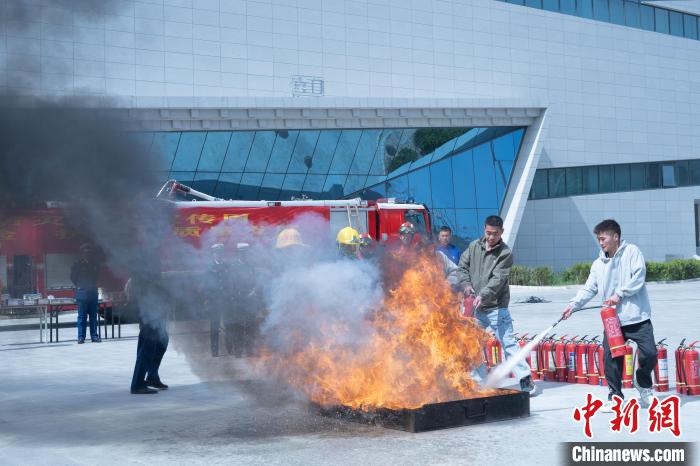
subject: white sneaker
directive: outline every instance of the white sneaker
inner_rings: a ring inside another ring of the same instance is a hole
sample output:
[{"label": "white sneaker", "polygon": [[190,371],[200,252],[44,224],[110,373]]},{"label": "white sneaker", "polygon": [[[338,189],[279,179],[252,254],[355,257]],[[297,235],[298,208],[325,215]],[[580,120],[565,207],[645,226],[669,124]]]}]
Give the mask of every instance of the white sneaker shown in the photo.
[{"label": "white sneaker", "polygon": [[653,395],[653,390],[650,388],[643,388],[637,384],[636,378],[633,380],[634,387],[638,390],[639,394],[639,402],[641,408],[646,409],[650,406]]},{"label": "white sneaker", "polygon": [[612,413],[614,412],[613,408],[616,404],[613,400],[609,400],[604,403],[600,409],[600,412],[605,413]]}]

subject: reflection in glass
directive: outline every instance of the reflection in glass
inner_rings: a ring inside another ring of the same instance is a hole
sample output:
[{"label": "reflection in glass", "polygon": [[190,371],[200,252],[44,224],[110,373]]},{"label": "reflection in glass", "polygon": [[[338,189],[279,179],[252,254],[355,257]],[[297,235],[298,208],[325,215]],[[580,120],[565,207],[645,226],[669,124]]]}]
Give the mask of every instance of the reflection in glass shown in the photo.
[{"label": "reflection in glass", "polygon": [[406,175],[391,179],[386,181],[387,197],[394,197],[400,199],[406,199],[409,197],[408,184],[408,179]]},{"label": "reflection in glass", "polygon": [[263,177],[263,173],[243,173],[237,195],[237,199],[242,200],[258,200],[258,193]]},{"label": "reflection in glass", "polygon": [[257,131],[254,138],[245,167],[245,172],[252,172],[265,173],[275,141],[276,135],[275,131]]},{"label": "reflection in glass", "polygon": [[427,168],[423,170],[419,170],[409,173],[409,198],[415,202],[421,204],[432,205],[432,200],[430,190],[430,172]]},{"label": "reflection in glass", "polygon": [[284,174],[272,173],[265,173],[258,195],[258,198],[262,200],[278,200],[284,180]]},{"label": "reflection in glass", "polygon": [[167,133],[154,133],[151,149],[151,154],[155,154],[157,159],[162,162],[158,166],[164,170],[170,170],[172,165],[173,159],[180,139],[181,133],[177,132],[171,132]]},{"label": "reflection in glass", "polygon": [[295,197],[299,195],[302,189],[306,175],[304,174],[286,174],[284,181],[282,191],[280,194],[280,200],[288,200],[292,197]]},{"label": "reflection in glass", "polygon": [[240,183],[242,173],[221,173],[214,193],[214,196],[225,199],[237,199],[236,195],[238,190],[238,186]]},{"label": "reflection in glass", "polygon": [[475,208],[477,204],[476,201],[476,189],[474,168],[472,159],[473,153],[471,149],[452,157],[453,183],[453,187],[455,198],[455,207],[460,208]]},{"label": "reflection in glass", "polygon": [[640,27],[640,6],[638,2],[633,0],[625,0],[624,4],[625,16],[625,25],[632,27]]},{"label": "reflection in glass", "polygon": [[475,174],[474,180],[476,188],[476,192],[477,206],[485,208],[499,208],[497,194],[495,187],[496,176],[493,158],[490,149],[490,144],[486,143],[474,148],[473,153],[473,159]]},{"label": "reflection in glass", "polygon": [[455,209],[456,223],[456,228],[455,235],[459,236],[464,239],[467,243],[479,238],[482,236],[482,228],[479,224],[476,209]]},{"label": "reflection in glass", "polygon": [[329,130],[325,131],[322,131],[311,160],[306,162],[309,167],[309,173],[316,174],[322,174],[324,175],[328,173],[332,157],[336,149],[338,141],[340,137],[341,131],[335,130]]},{"label": "reflection in glass", "polygon": [[284,132],[278,132],[278,136],[275,141],[266,172],[270,173],[286,173],[287,170],[290,163],[291,156],[298,138],[300,131],[286,131]]},{"label": "reflection in glass", "polygon": [[230,172],[242,172],[245,166],[248,157],[255,133],[251,131],[238,131],[232,133],[229,143],[225,160],[221,171]]},{"label": "reflection in glass", "polygon": [[[288,171],[290,173],[307,173],[320,133],[320,131],[315,130],[313,131],[300,131],[292,156]],[[298,189],[302,189],[300,185]]]},{"label": "reflection in glass", "polygon": [[192,186],[195,190],[200,191],[204,193],[211,193],[215,192],[219,174],[218,170],[217,172],[197,172],[194,178]]},{"label": "reflection in glass", "polygon": [[363,175],[349,175],[346,180],[345,187],[346,192],[351,193],[358,191],[366,186],[366,182],[367,176]]},{"label": "reflection in glass", "polygon": [[670,33],[673,35],[682,37],[684,35],[683,26],[683,14],[678,12],[674,11],[669,12],[670,26]]},{"label": "reflection in glass", "polygon": [[[335,174],[346,174],[349,170],[354,158],[361,156],[360,152],[364,150],[357,146],[363,134],[363,130],[343,130],[339,139],[334,153],[332,157],[332,161],[329,172]],[[370,162],[361,165],[365,174],[369,171],[369,166]],[[373,150],[368,154],[364,154],[365,157],[371,158]]]},{"label": "reflection in glass", "polygon": [[453,189],[452,168],[452,158],[448,158],[430,166],[430,182],[431,188],[432,206],[438,208],[455,208],[455,194]]},{"label": "reflection in glass", "polygon": [[312,199],[319,199],[322,191],[324,182],[326,177],[325,175],[316,175],[308,174],[304,182],[304,185],[301,193]]},{"label": "reflection in glass", "polygon": [[182,171],[191,170],[196,170],[206,134],[205,132],[185,132],[181,135],[180,140],[172,167],[172,170]]},{"label": "reflection in glass", "polygon": [[646,181],[646,164],[637,163],[630,166],[630,186],[632,190],[640,190],[645,189]]},{"label": "reflection in glass", "polygon": [[197,171],[220,171],[223,163],[231,136],[231,132],[206,132],[206,138],[199,163],[197,167]]},{"label": "reflection in glass", "polygon": [[[344,188],[347,176],[348,175],[342,174],[337,175],[333,174],[327,176],[323,187],[324,196],[328,199],[339,199],[344,197],[346,193]],[[349,190],[346,194],[350,194]]]}]

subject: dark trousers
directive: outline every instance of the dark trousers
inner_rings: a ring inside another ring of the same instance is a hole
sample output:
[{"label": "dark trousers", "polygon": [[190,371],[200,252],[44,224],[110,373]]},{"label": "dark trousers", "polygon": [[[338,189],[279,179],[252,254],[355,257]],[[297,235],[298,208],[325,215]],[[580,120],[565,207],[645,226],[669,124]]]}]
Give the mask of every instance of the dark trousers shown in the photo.
[{"label": "dark trousers", "polygon": [[[648,388],[652,387],[652,373],[657,362],[657,353],[651,320],[647,320],[639,323],[621,327],[623,336],[627,340],[632,340],[638,345],[637,356],[639,366],[636,372],[636,380],[639,386],[643,388]],[[609,398],[615,395],[624,398],[622,391],[622,375],[624,368],[624,356],[613,358],[611,354],[606,335],[603,341],[604,353],[604,370],[610,393]]]},{"label": "dark trousers", "polygon": [[97,320],[98,300],[97,293],[81,293],[79,290],[76,294],[76,300],[78,308],[77,326],[78,330],[78,340],[85,340],[86,334],[87,321],[89,317],[90,331],[90,336],[93,341],[98,340],[97,325]]},{"label": "dark trousers", "polygon": [[[227,353],[238,357],[245,355],[251,356],[255,337],[256,329],[255,322],[230,323],[224,322],[224,337]],[[219,352],[220,319],[210,320],[210,332],[211,352],[213,356],[218,356]]]},{"label": "dark trousers", "polygon": [[137,355],[131,385],[132,390],[142,388],[146,385],[146,381],[159,382],[160,379],[158,371],[164,355],[167,349],[169,338],[164,326],[158,327],[141,322],[137,346]]}]

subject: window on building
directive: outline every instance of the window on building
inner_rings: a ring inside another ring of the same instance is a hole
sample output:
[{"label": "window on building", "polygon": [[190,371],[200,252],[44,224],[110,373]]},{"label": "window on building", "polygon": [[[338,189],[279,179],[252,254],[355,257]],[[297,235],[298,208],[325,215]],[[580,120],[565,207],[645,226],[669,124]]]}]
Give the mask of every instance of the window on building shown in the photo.
[{"label": "window on building", "polygon": [[673,187],[677,186],[675,174],[675,169],[674,165],[670,164],[662,164],[662,179],[664,188],[669,187]]},{"label": "window on building", "polygon": [[543,8],[550,11],[559,11],[559,0],[543,0]]},{"label": "window on building", "polygon": [[611,21],[616,24],[623,25],[625,24],[625,20],[624,5],[623,0],[609,0],[610,12],[611,17]]},{"label": "window on building", "polygon": [[5,255],[0,255],[0,293],[4,293],[6,288],[8,287],[7,276],[7,259]]},{"label": "window on building", "polygon": [[640,27],[640,5],[635,1],[625,0],[624,4],[625,20],[625,25],[636,28]]},{"label": "window on building", "polygon": [[684,23],[684,36],[691,39],[698,39],[698,18],[692,15],[685,14],[683,15]]},{"label": "window on building", "polygon": [[576,4],[575,0],[560,0],[560,10],[562,13],[571,14],[575,14],[576,8]]},{"label": "window on building", "polygon": [[639,5],[640,15],[640,27],[645,30],[654,31],[655,29],[655,15],[653,7],[644,5]]},{"label": "window on building", "polygon": [[689,165],[688,161],[679,161],[675,163],[675,171],[676,181],[678,186],[687,186],[690,184],[689,169]]},{"label": "window on building", "polygon": [[671,34],[677,36],[682,37],[684,36],[683,25],[683,14],[675,11],[669,12],[670,32]]},{"label": "window on building", "polygon": [[655,31],[663,33],[669,33],[669,11],[659,8],[655,8]]},{"label": "window on building", "polygon": [[548,184],[548,179],[547,170],[537,170],[534,177],[531,190],[530,197],[532,199],[543,199],[549,197]]},{"label": "window on building", "polygon": [[610,12],[609,7],[608,0],[594,0],[593,9],[594,18],[601,21],[610,21]]},{"label": "window on building", "polygon": [[693,160],[689,162],[689,169],[690,185],[700,185],[700,160]]},{"label": "window on building", "polygon": [[566,195],[565,169],[561,168],[555,169],[550,169],[548,173],[549,183],[549,193],[550,197],[562,197]]},{"label": "window on building", "polygon": [[582,167],[582,179],[583,183],[582,186],[584,194],[593,194],[599,192],[599,187],[598,168],[599,167],[595,166],[590,167]]},{"label": "window on building", "polygon": [[582,17],[589,18],[593,18],[593,0],[577,0],[577,15]]},{"label": "window on building", "polygon": [[647,188],[652,189],[656,189],[661,187],[661,171],[660,164],[656,163],[651,163],[647,165]]},{"label": "window on building", "polygon": [[582,169],[579,167],[573,167],[569,168],[566,168],[566,196],[578,195],[583,193],[583,186]]},{"label": "window on building", "polygon": [[621,165],[614,165],[614,190],[619,192],[626,191],[630,190],[630,166],[626,164]]},{"label": "window on building", "polygon": [[632,190],[642,190],[646,188],[646,164],[637,163],[639,164],[632,164],[630,167],[630,186]]},{"label": "window on building", "polygon": [[606,166],[599,166],[599,192],[605,193],[613,191],[614,185],[613,179],[614,181],[613,167],[608,165]]}]

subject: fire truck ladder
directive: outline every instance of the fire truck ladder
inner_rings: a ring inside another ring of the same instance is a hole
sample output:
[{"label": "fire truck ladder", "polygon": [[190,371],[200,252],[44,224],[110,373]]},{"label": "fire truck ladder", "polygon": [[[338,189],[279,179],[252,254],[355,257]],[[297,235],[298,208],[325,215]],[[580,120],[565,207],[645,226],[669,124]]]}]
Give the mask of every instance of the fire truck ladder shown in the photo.
[{"label": "fire truck ladder", "polygon": [[[356,205],[351,206],[346,204],[346,208],[348,219],[348,225],[358,231],[360,231],[361,222],[360,221],[359,207]],[[354,220],[354,226],[353,223],[353,218]]]}]

